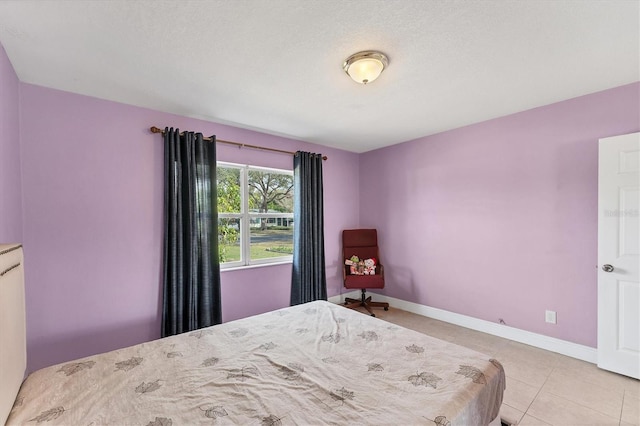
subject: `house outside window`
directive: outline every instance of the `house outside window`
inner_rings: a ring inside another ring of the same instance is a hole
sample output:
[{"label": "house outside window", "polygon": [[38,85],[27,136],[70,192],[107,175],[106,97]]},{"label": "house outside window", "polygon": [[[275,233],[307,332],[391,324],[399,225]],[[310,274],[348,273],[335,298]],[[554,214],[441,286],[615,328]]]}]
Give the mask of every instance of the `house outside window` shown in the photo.
[{"label": "house outside window", "polygon": [[217,185],[219,256],[221,268],[228,268],[291,261],[293,252],[293,172],[291,171],[220,162],[217,162]]}]

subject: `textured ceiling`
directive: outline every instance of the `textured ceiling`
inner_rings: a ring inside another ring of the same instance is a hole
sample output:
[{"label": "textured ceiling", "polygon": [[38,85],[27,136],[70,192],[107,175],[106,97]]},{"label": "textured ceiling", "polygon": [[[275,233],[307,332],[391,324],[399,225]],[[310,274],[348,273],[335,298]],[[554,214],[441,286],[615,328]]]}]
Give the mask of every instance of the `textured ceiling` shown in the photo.
[{"label": "textured ceiling", "polygon": [[[636,0],[591,1],[487,0],[337,0],[83,1],[4,1],[0,1],[0,39],[20,79],[24,82],[289,137],[357,152],[365,151],[640,80],[640,2]],[[391,64],[378,80],[367,86],[355,84],[340,68],[344,59],[354,52],[376,48],[388,55]]]}]

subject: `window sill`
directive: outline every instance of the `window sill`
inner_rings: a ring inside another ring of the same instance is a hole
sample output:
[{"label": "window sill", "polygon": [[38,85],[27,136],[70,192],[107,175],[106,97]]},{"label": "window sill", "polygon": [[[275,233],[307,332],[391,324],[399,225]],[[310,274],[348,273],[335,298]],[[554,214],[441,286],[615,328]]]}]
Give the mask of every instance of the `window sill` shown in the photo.
[{"label": "window sill", "polygon": [[234,267],[224,268],[221,267],[220,271],[221,273],[231,271],[236,271],[250,269],[266,267],[284,265],[293,263],[291,259],[287,261],[277,262],[258,264],[238,266]]}]

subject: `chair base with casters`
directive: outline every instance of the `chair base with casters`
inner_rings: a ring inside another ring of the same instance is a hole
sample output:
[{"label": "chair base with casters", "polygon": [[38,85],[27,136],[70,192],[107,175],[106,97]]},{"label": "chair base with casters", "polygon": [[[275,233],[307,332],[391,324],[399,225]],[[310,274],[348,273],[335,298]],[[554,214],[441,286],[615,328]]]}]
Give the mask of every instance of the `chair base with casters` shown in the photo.
[{"label": "chair base with casters", "polygon": [[376,317],[371,308],[374,307],[382,307],[387,312],[389,308],[389,304],[386,302],[377,302],[371,301],[371,296],[367,297],[366,294],[366,289],[361,289],[361,299],[345,298],[344,306],[348,308],[353,309],[359,307],[364,307],[368,311],[371,316]]}]

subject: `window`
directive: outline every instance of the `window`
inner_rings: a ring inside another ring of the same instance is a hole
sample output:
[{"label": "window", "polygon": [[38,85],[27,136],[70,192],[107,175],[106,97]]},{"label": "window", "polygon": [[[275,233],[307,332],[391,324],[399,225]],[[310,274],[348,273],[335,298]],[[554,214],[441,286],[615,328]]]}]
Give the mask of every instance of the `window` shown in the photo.
[{"label": "window", "polygon": [[292,260],[293,248],[293,173],[289,171],[218,162],[217,168],[219,260],[222,268],[287,261]]}]

